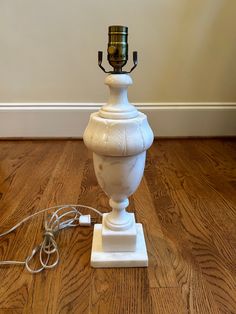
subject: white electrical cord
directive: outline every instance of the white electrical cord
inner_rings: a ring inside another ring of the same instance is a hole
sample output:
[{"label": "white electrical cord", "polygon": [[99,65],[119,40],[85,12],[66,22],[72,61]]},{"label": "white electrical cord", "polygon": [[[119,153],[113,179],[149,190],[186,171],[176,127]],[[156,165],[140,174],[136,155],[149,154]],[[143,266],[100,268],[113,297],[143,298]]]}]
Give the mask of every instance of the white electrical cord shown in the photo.
[{"label": "white electrical cord", "polygon": [[[21,265],[25,266],[28,271],[33,274],[38,273],[45,269],[54,268],[58,263],[60,258],[57,244],[55,238],[59,231],[66,228],[70,227],[83,226],[81,225],[87,226],[91,225],[91,220],[90,215],[83,215],[77,208],[79,207],[89,209],[101,216],[104,216],[101,212],[94,208],[89,206],[81,205],[58,205],[60,206],[55,206],[41,210],[25,218],[17,224],[10,229],[1,234],[0,233],[0,238],[14,231],[25,222],[42,213],[44,213],[50,210],[56,209],[48,218],[44,223],[44,229],[45,229],[42,242],[32,250],[31,254],[27,257],[25,261],[15,261],[11,260],[7,261],[0,261],[0,265]],[[30,263],[36,254],[39,253],[39,259],[40,267],[34,269],[30,267]]]}]

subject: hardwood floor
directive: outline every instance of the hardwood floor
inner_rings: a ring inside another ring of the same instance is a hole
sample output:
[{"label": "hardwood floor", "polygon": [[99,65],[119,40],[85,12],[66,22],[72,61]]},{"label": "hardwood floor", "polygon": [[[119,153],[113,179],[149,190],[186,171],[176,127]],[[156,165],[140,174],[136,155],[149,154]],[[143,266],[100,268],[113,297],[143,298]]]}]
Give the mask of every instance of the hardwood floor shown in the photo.
[{"label": "hardwood floor", "polygon": [[[137,221],[143,223],[148,251],[150,264],[149,268],[111,269],[92,269],[89,263],[93,228],[80,228],[63,230],[57,238],[61,256],[60,264],[56,268],[37,275],[31,275],[22,267],[17,266],[0,268],[0,313],[100,313],[105,314],[122,313],[168,313],[172,314],[183,313],[236,313],[236,141],[232,139],[213,139],[205,140],[160,140],[154,143],[148,153],[145,175],[138,190],[130,199],[129,210],[135,212]],[[24,217],[43,208],[59,204],[78,203],[93,206],[105,212],[109,209],[108,200],[98,185],[93,170],[92,155],[85,147],[82,141],[59,141],[0,141],[0,234]],[[23,260],[37,243],[41,243],[43,215],[11,234],[0,240],[0,259],[14,259]]]}]

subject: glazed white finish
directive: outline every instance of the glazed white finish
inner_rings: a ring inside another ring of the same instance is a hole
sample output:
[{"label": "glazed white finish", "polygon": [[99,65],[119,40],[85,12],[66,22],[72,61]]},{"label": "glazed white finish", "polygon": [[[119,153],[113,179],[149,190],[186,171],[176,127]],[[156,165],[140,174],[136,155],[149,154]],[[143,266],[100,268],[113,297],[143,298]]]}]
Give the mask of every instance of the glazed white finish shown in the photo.
[{"label": "glazed white finish", "polygon": [[[93,157],[95,173],[99,184],[110,199],[109,203],[112,208],[112,211],[104,215],[102,225],[95,225],[91,262],[92,266],[97,267],[118,267],[147,266],[147,255],[142,227],[135,223],[134,215],[126,212],[126,208],[129,204],[128,197],[134,193],[141,181],[145,165],[146,151],[151,145],[154,137],[151,129],[147,121],[146,115],[138,111],[133,105],[129,103],[127,96],[127,87],[132,84],[132,80],[129,75],[123,74],[114,74],[109,76],[104,80],[110,89],[110,96],[107,104],[102,107],[99,112],[91,114],[89,122],[83,137],[87,147],[93,151]],[[129,259],[131,253],[133,257]]]}]

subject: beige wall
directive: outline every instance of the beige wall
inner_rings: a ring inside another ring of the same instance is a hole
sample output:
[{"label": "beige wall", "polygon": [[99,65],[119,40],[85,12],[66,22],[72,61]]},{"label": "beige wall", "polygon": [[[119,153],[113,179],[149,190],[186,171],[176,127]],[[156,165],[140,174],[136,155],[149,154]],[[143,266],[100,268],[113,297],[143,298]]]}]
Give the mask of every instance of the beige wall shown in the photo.
[{"label": "beige wall", "polygon": [[132,75],[135,83],[130,89],[130,100],[134,102],[236,102],[236,0],[154,0],[150,1],[118,0],[89,0],[0,0],[0,102],[104,102],[107,97],[107,91],[103,84],[104,74],[97,66],[97,50],[106,50],[107,38],[107,27],[112,24],[123,24],[129,27],[129,35],[130,52],[137,49],[139,53],[139,65]]}]

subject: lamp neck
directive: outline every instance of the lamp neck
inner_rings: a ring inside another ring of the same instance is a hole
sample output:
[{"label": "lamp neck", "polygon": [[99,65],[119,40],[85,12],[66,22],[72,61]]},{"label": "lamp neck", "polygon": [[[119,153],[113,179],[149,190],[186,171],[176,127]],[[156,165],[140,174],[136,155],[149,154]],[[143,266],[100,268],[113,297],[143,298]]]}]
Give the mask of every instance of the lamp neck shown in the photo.
[{"label": "lamp neck", "polygon": [[132,85],[132,80],[130,76],[126,74],[109,74],[105,80],[105,84],[109,86],[110,91],[110,95],[107,104],[102,107],[99,112],[99,115],[104,118],[113,119],[127,119],[134,118],[138,116],[138,111],[128,100],[127,90],[129,85]]}]

